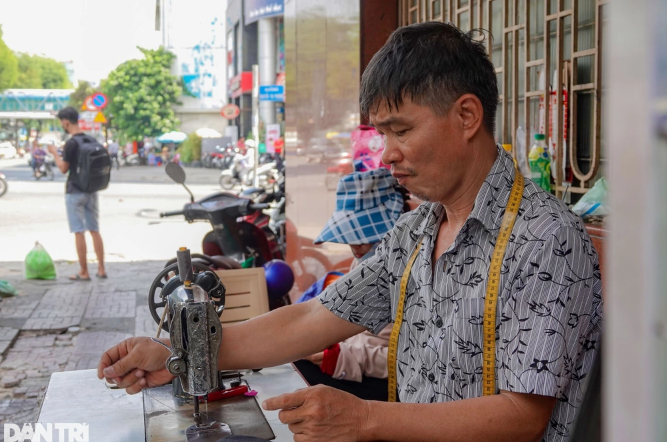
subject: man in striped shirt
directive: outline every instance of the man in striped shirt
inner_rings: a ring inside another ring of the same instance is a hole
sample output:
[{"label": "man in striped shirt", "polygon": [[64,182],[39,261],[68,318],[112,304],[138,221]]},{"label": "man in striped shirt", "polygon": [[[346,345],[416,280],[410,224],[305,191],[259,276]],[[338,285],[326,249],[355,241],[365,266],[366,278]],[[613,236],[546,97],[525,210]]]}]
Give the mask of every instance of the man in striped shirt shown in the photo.
[{"label": "man in striped shirt", "polygon": [[[584,392],[586,378],[599,347],[602,319],[601,285],[598,258],[582,222],[565,205],[527,179],[521,194],[519,211],[501,263],[495,327],[496,395],[482,396],[483,315],[489,267],[516,174],[512,158],[493,141],[498,90],[494,69],[480,41],[448,24],[433,22],[399,28],[372,60],[361,79],[361,110],[385,138],[383,162],[392,166],[392,174],[413,194],[426,203],[404,215],[383,239],[374,256],[327,288],[318,299],[281,309],[226,330],[220,349],[220,368],[255,368],[288,362],[313,353],[364,330],[377,332],[396,318],[401,281],[408,260],[417,251],[407,285],[397,349],[397,403],[365,401],[330,387],[312,387],[265,401],[265,409],[280,409],[280,419],[292,429],[295,441],[539,441],[567,441]],[[97,375],[115,380],[130,393],[170,380],[163,365],[169,352],[149,340],[136,338],[119,344],[104,354]]]}]

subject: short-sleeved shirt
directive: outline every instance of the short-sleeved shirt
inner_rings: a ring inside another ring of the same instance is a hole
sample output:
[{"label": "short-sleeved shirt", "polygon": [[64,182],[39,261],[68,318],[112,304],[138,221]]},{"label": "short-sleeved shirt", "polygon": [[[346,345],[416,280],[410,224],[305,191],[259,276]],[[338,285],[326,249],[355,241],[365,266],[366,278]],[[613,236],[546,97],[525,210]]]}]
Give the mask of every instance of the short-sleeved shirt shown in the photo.
[{"label": "short-sleeved shirt", "polygon": [[[424,203],[414,211],[404,214],[383,239],[374,256],[328,287],[319,299],[331,311],[342,318],[365,327],[376,333],[394,320],[400,290],[400,281],[408,260],[422,238],[423,242],[412,269],[406,293],[403,322],[400,331],[397,356],[398,395],[401,402],[423,403],[451,401],[482,396],[483,312],[489,265],[514,178],[515,168],[511,156],[498,146],[498,156],[476,198],[473,209],[452,245],[432,264],[436,238],[445,210],[441,203]],[[550,442],[567,440],[583,395],[587,375],[599,348],[602,319],[601,281],[598,257],[581,219],[564,204],[526,178],[519,213],[503,259],[497,308],[496,343],[496,388],[508,391],[550,396],[558,399],[542,440]]]},{"label": "short-sleeved shirt", "polygon": [[72,136],[65,144],[63,154],[63,160],[69,163],[69,171],[66,186],[66,194],[75,193],[84,193],[76,187],[72,181],[77,174],[78,156],[78,151],[79,145],[75,137],[79,137],[84,135],[83,133]]}]

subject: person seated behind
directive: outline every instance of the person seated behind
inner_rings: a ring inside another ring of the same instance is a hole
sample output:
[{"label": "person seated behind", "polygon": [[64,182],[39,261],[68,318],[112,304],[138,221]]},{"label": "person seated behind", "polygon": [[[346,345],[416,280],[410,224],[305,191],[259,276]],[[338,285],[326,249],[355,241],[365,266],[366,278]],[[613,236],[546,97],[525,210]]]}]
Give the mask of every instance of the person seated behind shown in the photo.
[{"label": "person seated behind", "polygon": [[35,174],[38,167],[39,167],[44,163],[46,156],[46,151],[41,147],[36,138],[33,142],[33,146],[31,154],[31,165],[33,170],[33,174]]},{"label": "person seated behind", "polygon": [[[355,258],[350,270],[374,254],[377,246],[385,233],[391,230],[401,215],[410,209],[407,203],[407,195],[387,168],[351,173],[341,178],[337,191],[337,208],[314,243],[332,242],[349,245]],[[391,326],[387,326],[377,336],[366,331],[345,340],[294,364],[310,385],[324,384],[346,391],[363,399],[386,401],[388,394],[387,371],[387,354]],[[320,293],[343,274],[336,272],[331,272],[307,290],[297,303],[307,301]]]}]

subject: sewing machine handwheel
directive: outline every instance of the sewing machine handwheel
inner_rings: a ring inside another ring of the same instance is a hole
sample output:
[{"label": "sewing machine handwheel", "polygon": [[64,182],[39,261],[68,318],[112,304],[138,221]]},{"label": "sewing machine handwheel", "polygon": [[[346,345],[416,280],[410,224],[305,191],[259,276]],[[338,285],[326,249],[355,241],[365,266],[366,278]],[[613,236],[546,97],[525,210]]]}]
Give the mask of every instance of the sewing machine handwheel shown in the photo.
[{"label": "sewing machine handwheel", "polygon": [[[166,308],[166,296],[183,284],[177,279],[172,282],[169,275],[172,271],[176,277],[178,274],[178,264],[175,263],[166,267],[157,275],[152,284],[149,291],[148,298],[149,310],[154,320],[159,326],[163,311],[162,309]],[[210,267],[198,262],[192,262],[194,276],[202,272],[211,271]],[[224,309],[224,305],[220,305],[224,302],[224,296],[216,302],[217,307],[216,311],[219,316]],[[166,317],[162,329],[169,333],[169,326]]]}]

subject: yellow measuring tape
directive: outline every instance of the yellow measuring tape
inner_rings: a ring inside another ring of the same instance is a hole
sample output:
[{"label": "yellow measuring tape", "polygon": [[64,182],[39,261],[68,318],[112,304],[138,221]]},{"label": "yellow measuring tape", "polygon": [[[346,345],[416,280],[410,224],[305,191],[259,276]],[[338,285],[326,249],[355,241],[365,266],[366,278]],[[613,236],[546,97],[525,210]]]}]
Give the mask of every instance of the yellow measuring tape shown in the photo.
[{"label": "yellow measuring tape", "polygon": [[[497,301],[500,284],[500,273],[505,252],[518,212],[522,197],[524,185],[524,179],[519,171],[515,169],[515,178],[492,256],[486,290],[483,329],[483,396],[496,395],[495,378],[495,336]],[[399,334],[403,319],[406,292],[411,270],[422,244],[423,238],[418,244],[410,259],[402,276],[398,303],[395,321],[391,332],[388,350],[388,402],[395,402],[397,395],[397,351]]]},{"label": "yellow measuring tape", "polygon": [[403,319],[405,297],[411,270],[423,242],[423,237],[417,245],[407,264],[401,279],[400,290],[400,294],[398,302],[395,321],[390,336],[387,359],[388,361],[388,387],[389,385],[388,398],[388,402],[396,402],[397,390],[397,350],[399,334]]}]

